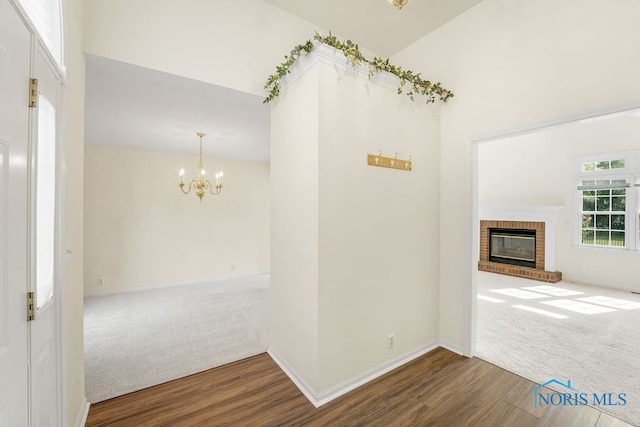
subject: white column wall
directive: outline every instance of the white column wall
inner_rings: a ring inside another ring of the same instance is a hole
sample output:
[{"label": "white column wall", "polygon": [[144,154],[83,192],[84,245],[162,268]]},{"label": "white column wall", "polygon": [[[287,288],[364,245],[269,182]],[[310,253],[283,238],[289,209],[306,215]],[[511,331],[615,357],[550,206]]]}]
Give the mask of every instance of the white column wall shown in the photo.
[{"label": "white column wall", "polygon": [[[320,68],[319,209],[319,391],[323,392],[401,355],[437,342],[439,235],[439,107],[410,101],[405,95],[400,96],[392,89],[374,84],[323,63]],[[413,170],[409,172],[367,166],[367,153],[375,154],[379,150],[389,157],[397,152],[400,159],[413,158]],[[388,350],[388,337],[394,334],[394,348]]]},{"label": "white column wall", "polygon": [[316,390],[318,383],[318,181],[318,72],[317,67],[304,75],[275,102],[271,116],[271,216],[271,281],[270,304],[270,351],[283,360],[295,376],[309,389]]},{"label": "white column wall", "polygon": [[[439,109],[397,95],[394,89],[377,85],[346,70],[341,66],[319,62],[307,67],[300,78],[286,85],[272,108],[271,175],[272,200],[271,257],[271,350],[308,390],[316,403],[321,403],[374,376],[392,364],[437,344],[438,323],[439,208]],[[367,153],[377,153],[379,149],[389,156],[397,151],[399,158],[413,157],[413,172],[367,166]],[[394,334],[394,348],[387,348],[389,334]]]}]

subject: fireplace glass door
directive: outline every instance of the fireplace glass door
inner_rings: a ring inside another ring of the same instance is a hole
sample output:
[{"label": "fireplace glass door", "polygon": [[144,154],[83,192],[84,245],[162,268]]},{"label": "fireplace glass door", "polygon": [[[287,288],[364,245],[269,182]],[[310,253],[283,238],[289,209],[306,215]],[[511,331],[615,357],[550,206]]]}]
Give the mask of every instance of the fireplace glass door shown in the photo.
[{"label": "fireplace glass door", "polygon": [[535,268],[536,247],[535,230],[494,229],[489,229],[490,238],[489,243],[490,261],[514,265],[518,265]]}]

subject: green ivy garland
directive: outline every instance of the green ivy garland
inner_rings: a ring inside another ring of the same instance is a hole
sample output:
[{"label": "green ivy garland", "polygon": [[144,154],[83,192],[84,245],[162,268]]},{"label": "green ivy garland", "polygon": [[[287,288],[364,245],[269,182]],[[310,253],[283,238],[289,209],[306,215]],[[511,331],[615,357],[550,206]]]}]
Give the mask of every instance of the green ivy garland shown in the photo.
[{"label": "green ivy garland", "polygon": [[358,45],[349,40],[341,41],[331,34],[324,36],[316,32],[314,38],[296,46],[292,49],[289,55],[285,55],[285,61],[276,68],[276,73],[269,76],[264,87],[269,92],[263,103],[269,103],[280,94],[280,80],[291,72],[291,67],[299,57],[310,53],[314,47],[313,41],[317,41],[342,51],[350,64],[355,67],[361,64],[367,64],[369,68],[369,79],[377,72],[385,71],[396,75],[400,80],[400,86],[397,90],[398,94],[403,94],[405,85],[409,83],[410,87],[406,94],[413,102],[416,94],[423,95],[427,104],[435,102],[437,95],[443,103],[454,96],[452,92],[442,87],[440,83],[433,83],[420,77],[420,73],[415,73],[409,70],[404,70],[400,67],[390,64],[388,59],[384,60],[375,56],[372,60],[368,60],[360,51]]}]

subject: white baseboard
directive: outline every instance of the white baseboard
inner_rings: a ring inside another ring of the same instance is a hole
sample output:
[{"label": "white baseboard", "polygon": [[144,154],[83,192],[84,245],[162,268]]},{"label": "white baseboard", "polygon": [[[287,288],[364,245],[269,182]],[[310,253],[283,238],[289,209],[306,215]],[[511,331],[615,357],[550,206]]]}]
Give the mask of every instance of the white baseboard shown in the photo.
[{"label": "white baseboard", "polygon": [[86,400],[86,396],[83,402],[77,415],[75,423],[75,427],[84,427],[86,423],[90,407],[90,403]]},{"label": "white baseboard", "polygon": [[231,275],[219,276],[215,278],[204,279],[188,281],[163,283],[138,287],[121,289],[109,291],[102,291],[85,293],[84,297],[86,298],[108,296],[158,289],[183,286],[195,285],[207,283],[216,284],[222,284],[227,281],[269,274],[269,272],[256,272],[254,273],[242,273]]},{"label": "white baseboard", "polygon": [[314,390],[298,375],[286,363],[273,349],[269,349],[268,353],[311,403],[317,408],[371,381],[439,347],[439,343],[432,343],[424,346],[404,354],[369,370],[358,376],[345,381],[319,394]]},{"label": "white baseboard", "polygon": [[315,393],[311,387],[298,375],[297,375],[293,369],[291,369],[277,353],[277,352],[270,348],[267,350],[267,354],[272,358],[281,369],[291,380],[296,386],[311,403],[317,408],[320,406],[317,402],[317,399]]},{"label": "white baseboard", "polygon": [[464,357],[464,353],[463,349],[458,346],[449,343],[441,340],[438,345],[443,348],[458,354]]}]

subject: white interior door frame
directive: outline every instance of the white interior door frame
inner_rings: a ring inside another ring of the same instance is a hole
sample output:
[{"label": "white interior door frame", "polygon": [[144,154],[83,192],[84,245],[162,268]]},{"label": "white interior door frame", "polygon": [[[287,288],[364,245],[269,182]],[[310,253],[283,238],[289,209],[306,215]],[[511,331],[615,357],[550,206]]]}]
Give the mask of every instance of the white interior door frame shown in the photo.
[{"label": "white interior door frame", "polygon": [[473,357],[476,351],[477,323],[477,264],[479,260],[479,168],[478,152],[481,144],[507,138],[528,134],[573,122],[640,108],[640,99],[626,103],[618,104],[596,109],[588,110],[564,116],[553,118],[539,122],[528,123],[518,127],[490,132],[472,137],[469,141],[469,146],[472,162],[472,190],[471,213],[472,247],[470,251],[471,256],[469,260],[470,268],[465,295],[465,324],[463,350],[466,356]]}]

